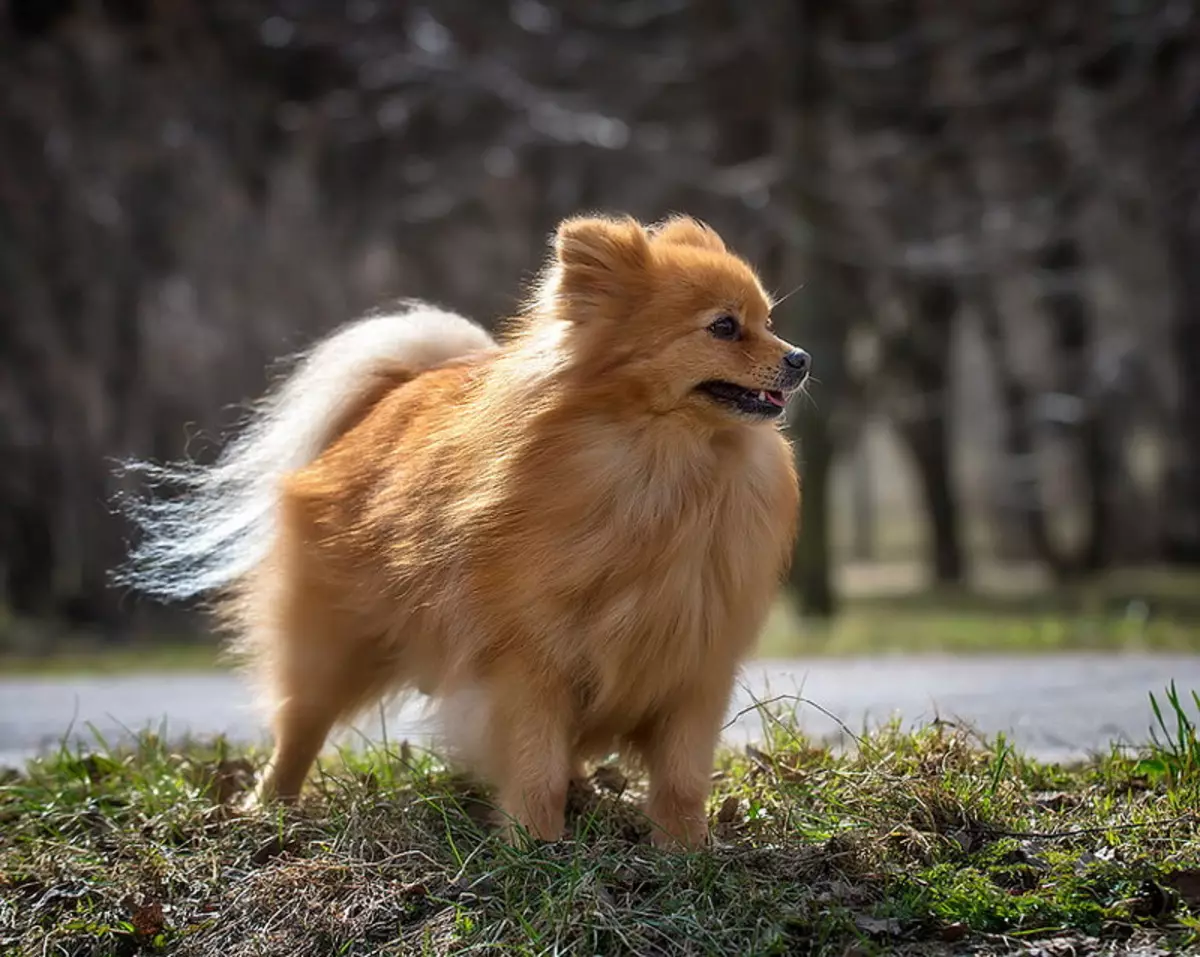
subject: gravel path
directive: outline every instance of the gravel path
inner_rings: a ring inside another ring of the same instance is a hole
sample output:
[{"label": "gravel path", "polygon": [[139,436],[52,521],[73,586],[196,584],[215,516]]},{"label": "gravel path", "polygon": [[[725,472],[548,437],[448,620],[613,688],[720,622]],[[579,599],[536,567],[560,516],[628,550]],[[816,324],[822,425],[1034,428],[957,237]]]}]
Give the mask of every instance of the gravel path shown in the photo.
[{"label": "gravel path", "polygon": [[[1056,655],[1032,657],[940,657],[754,662],[747,666],[729,716],[733,719],[755,699],[799,695],[798,714],[802,725],[815,736],[838,735],[842,724],[855,732],[899,714],[906,724],[924,723],[935,717],[962,720],[989,734],[1007,732],[1019,748],[1042,759],[1067,760],[1104,748],[1111,742],[1143,743],[1152,719],[1147,693],[1161,691],[1173,678],[1181,689],[1200,689],[1200,656],[1119,655]],[[215,673],[83,677],[0,678],[0,764],[13,765],[64,740],[91,741],[95,732],[113,744],[132,731],[163,727],[170,736],[225,734],[238,741],[266,741],[261,718],[250,706],[250,694],[235,675]],[[396,707],[387,718],[388,738],[428,739],[428,726],[421,721],[421,701]],[[749,713],[733,720],[726,733],[731,743],[752,740],[761,730],[761,717]],[[377,718],[343,734],[341,741],[380,737],[380,722]]]}]

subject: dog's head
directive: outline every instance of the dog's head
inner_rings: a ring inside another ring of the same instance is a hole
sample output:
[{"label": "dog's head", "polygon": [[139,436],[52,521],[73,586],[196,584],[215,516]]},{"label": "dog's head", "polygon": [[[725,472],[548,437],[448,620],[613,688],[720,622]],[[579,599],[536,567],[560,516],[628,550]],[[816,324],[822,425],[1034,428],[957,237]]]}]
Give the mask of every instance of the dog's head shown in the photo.
[{"label": "dog's head", "polygon": [[563,222],[554,236],[552,256],[540,294],[540,310],[567,324],[572,373],[589,391],[600,391],[621,407],[661,414],[681,413],[717,425],[770,422],[781,414],[788,398],[806,382],[811,362],[807,353],[773,334],[770,313],[772,304],[751,266],[728,250],[715,231],[694,219],[678,217],[647,228],[630,218],[577,217]]}]

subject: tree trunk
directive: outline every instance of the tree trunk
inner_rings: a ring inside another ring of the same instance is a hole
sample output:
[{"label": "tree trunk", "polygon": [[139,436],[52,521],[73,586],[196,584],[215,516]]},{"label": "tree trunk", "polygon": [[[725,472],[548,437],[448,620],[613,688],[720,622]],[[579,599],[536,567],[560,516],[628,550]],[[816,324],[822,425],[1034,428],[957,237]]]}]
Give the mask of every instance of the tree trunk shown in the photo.
[{"label": "tree trunk", "polygon": [[798,442],[798,457],[802,483],[802,498],[799,534],[789,580],[804,613],[820,617],[831,617],[836,611],[837,606],[832,576],[832,541],[830,495],[831,476],[835,447],[829,426],[821,414],[808,409],[792,417],[790,431]]},{"label": "tree trunk", "polygon": [[871,562],[875,557],[876,511],[872,477],[873,470],[868,433],[865,428],[859,428],[852,459],[850,519],[851,523],[850,544],[851,559],[858,562]]},{"label": "tree trunk", "polygon": [[[1035,257],[1043,281],[1039,299],[1050,320],[1058,389],[1079,403],[1079,416],[1070,424],[1079,443],[1080,458],[1086,481],[1087,510],[1086,537],[1081,547],[1070,557],[1062,556],[1056,561],[1059,571],[1066,574],[1093,573],[1106,566],[1110,554],[1111,500],[1115,480],[1111,470],[1114,463],[1106,441],[1107,424],[1101,420],[1099,404],[1094,400],[1089,375],[1093,335],[1090,307],[1082,293],[1083,261],[1078,241],[1072,235],[1059,235],[1046,242]],[[1074,228],[1070,220],[1073,211],[1069,207],[1062,210],[1057,228],[1068,231]]]},{"label": "tree trunk", "polygon": [[[1200,46],[1200,20],[1186,2],[1177,6],[1182,16],[1167,16],[1172,4],[1135,5],[1125,11],[1118,5],[1097,7],[1104,15],[1091,19],[1100,43],[1093,42],[1095,56],[1083,62],[1079,79],[1099,98],[1102,113],[1116,131],[1129,134],[1146,147],[1143,172],[1165,249],[1170,307],[1167,352],[1174,365],[1174,401],[1167,434],[1168,454],[1160,556],[1173,563],[1200,565],[1200,268]],[[1131,86],[1137,91],[1126,110],[1105,112],[1109,96],[1126,97]],[[1137,44],[1123,43],[1113,38],[1139,35]]]},{"label": "tree trunk", "polygon": [[832,286],[834,266],[823,253],[823,240],[832,233],[835,211],[820,186],[825,177],[827,154],[823,133],[824,100],[817,39],[826,10],[821,0],[795,0],[786,8],[781,7],[781,34],[798,38],[793,57],[780,60],[781,103],[777,147],[789,173],[783,186],[784,202],[797,221],[794,234],[784,237],[783,271],[787,284],[805,283],[803,288],[778,309],[781,334],[812,353],[814,373],[819,380],[818,402],[795,401],[789,417],[789,431],[796,443],[802,490],[799,534],[789,580],[804,613],[822,618],[834,615],[837,605],[833,579],[830,488],[835,442],[829,415],[845,387],[846,318],[837,314]]},{"label": "tree trunk", "polygon": [[913,456],[916,467],[929,530],[928,563],[936,582],[941,585],[960,585],[965,580],[965,564],[961,542],[961,528],[960,513],[952,479],[951,455],[944,419],[927,418],[901,425],[900,431]]},{"label": "tree trunk", "polygon": [[[1167,488],[1168,507],[1164,553],[1169,562],[1200,566],[1200,189],[1193,189],[1190,197],[1171,211],[1167,237],[1172,273],[1173,310],[1171,344],[1177,368],[1178,390],[1174,431]],[[1196,136],[1197,148],[1200,148],[1200,136]]]},{"label": "tree trunk", "polygon": [[953,325],[959,309],[959,295],[950,281],[939,278],[910,279],[905,283],[911,320],[903,330],[889,339],[885,347],[896,378],[905,383],[909,396],[916,399],[917,411],[896,421],[898,431],[912,453],[917,470],[930,533],[929,565],[938,584],[949,585],[961,584],[967,575],[962,543],[961,520],[956,484],[954,480],[950,436],[950,372]]},{"label": "tree trunk", "polygon": [[837,407],[846,385],[844,317],[839,317],[831,288],[834,269],[830,264],[818,265],[804,243],[785,245],[781,272],[793,283],[797,278],[805,280],[805,287],[777,310],[777,323],[781,335],[810,352],[818,384],[812,387],[812,401],[803,395],[793,402],[788,414],[788,431],[794,443],[801,486],[799,529],[788,583],[805,614],[820,617],[831,617],[838,610],[833,578],[831,479],[837,444],[829,412]]},{"label": "tree trunk", "polygon": [[1180,35],[1164,46],[1157,56],[1151,115],[1157,115],[1155,178],[1167,249],[1172,299],[1171,347],[1176,365],[1177,395],[1168,479],[1164,558],[1177,563],[1200,566],[1200,108],[1200,35],[1194,14],[1190,26],[1182,26]]},{"label": "tree trunk", "polygon": [[1027,389],[1013,370],[1009,360],[1003,318],[993,290],[985,278],[979,277],[966,282],[967,295],[978,316],[987,354],[997,383],[1001,406],[1001,447],[1006,459],[1005,465],[1018,476],[1011,483],[1016,501],[1011,510],[1017,512],[1034,554],[1058,576],[1061,559],[1052,541],[1036,469],[1036,447],[1029,419],[1030,400]]}]

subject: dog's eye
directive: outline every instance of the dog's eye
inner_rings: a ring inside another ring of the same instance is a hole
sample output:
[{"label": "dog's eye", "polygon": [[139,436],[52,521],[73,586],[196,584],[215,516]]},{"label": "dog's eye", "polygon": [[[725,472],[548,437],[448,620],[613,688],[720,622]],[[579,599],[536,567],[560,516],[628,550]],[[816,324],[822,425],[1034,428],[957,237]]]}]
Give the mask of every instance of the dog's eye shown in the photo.
[{"label": "dog's eye", "polygon": [[740,328],[737,320],[733,316],[725,315],[716,319],[708,326],[708,330],[713,337],[723,340],[734,340],[738,338],[740,333]]}]

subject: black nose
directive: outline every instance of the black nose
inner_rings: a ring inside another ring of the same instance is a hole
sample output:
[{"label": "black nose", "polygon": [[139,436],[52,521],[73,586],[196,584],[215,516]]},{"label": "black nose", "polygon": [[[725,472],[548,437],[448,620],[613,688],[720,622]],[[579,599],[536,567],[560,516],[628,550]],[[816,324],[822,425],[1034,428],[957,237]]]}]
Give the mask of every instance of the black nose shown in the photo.
[{"label": "black nose", "polygon": [[784,362],[789,368],[794,370],[799,373],[807,374],[811,365],[811,357],[807,352],[801,349],[796,349],[784,355]]}]

